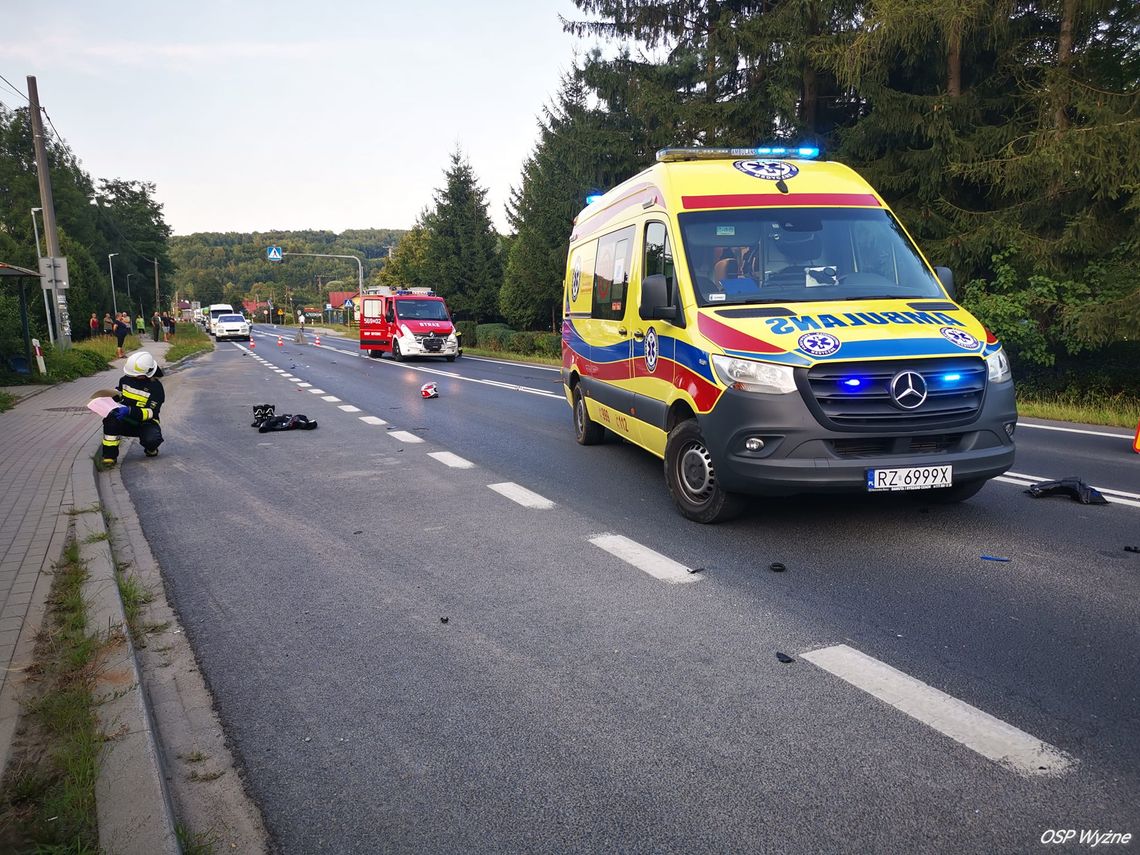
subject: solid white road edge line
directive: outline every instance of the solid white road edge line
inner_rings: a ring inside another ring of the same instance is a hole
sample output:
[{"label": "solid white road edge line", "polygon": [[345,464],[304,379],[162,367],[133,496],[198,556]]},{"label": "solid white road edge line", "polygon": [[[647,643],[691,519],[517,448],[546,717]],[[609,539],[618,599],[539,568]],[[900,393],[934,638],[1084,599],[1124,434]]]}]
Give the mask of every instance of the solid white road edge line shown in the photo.
[{"label": "solid white road edge line", "polygon": [[1077,762],[1069,755],[1021,730],[849,646],[841,644],[800,654],[802,658],[881,700],[987,758],[1024,775],[1060,775],[1071,769]]},{"label": "solid white road edge line", "polygon": [[698,582],[702,576],[690,572],[688,568],[653,550],[623,536],[606,534],[590,538],[589,542],[650,575],[663,581],[675,584]]},{"label": "solid white road edge line", "polygon": [[360,420],[366,423],[373,425],[385,425],[388,423],[386,421],[380,418],[373,416],[360,416]]},{"label": "solid white road edge line", "polygon": [[556,506],[554,502],[513,482],[505,482],[487,485],[489,488],[522,506],[537,509],[550,509]]},{"label": "solid white road edge line", "polygon": [[[554,393],[540,389],[484,379],[467,377],[450,371],[435,369],[400,362],[400,367],[405,369],[461,381],[497,387],[506,389],[566,401],[565,395],[561,393]],[[396,366],[396,363],[385,362],[381,364]]]},{"label": "solid white road edge line", "polygon": [[1019,420],[1016,425],[1019,429],[1023,427],[1037,429],[1080,434],[1130,440],[1132,435],[1120,433],[1113,433],[1055,426],[1036,424]]},{"label": "solid white road edge line", "polygon": [[[1108,499],[1110,504],[1117,504],[1131,507],[1140,508],[1140,497],[1135,494],[1093,486]],[[1008,477],[1017,473],[1006,473],[1006,475],[995,477],[993,480],[1028,488],[1034,484],[1059,479],[1047,478],[1032,478],[1025,476]]]},{"label": "solid white road edge line", "polygon": [[360,412],[360,409],[352,405],[347,404],[337,407],[344,412],[353,413]]},{"label": "solid white road edge line", "polygon": [[452,468],[473,468],[475,464],[453,453],[444,451],[442,452],[432,452],[427,455]]},{"label": "solid white road edge line", "polygon": [[400,441],[408,443],[422,443],[424,440],[418,435],[405,431],[390,431],[388,435]]},{"label": "solid white road edge line", "polygon": [[[1013,478],[1029,480],[1032,483],[1038,483],[1044,481],[1057,480],[1061,479],[1051,477],[1031,475],[1017,472],[1006,472],[1005,476]],[[1136,499],[1140,499],[1140,494],[1096,486],[1095,488],[1104,493]]]}]

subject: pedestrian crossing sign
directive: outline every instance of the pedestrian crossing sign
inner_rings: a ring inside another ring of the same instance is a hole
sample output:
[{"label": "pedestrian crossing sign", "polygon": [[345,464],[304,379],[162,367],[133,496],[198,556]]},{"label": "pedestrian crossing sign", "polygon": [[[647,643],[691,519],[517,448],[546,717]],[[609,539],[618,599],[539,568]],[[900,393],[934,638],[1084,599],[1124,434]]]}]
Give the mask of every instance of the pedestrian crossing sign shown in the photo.
[{"label": "pedestrian crossing sign", "polygon": [[280,246],[271,246],[267,248],[267,259],[270,261],[283,261],[283,254]]}]

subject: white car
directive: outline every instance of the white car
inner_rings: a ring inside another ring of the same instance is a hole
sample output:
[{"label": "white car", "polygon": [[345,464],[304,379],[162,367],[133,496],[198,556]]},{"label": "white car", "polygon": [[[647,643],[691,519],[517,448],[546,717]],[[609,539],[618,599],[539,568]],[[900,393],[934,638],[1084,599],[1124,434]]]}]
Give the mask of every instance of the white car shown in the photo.
[{"label": "white car", "polygon": [[239,314],[225,314],[217,317],[214,323],[216,340],[221,341],[225,339],[236,339],[250,340],[250,325],[244,316]]}]

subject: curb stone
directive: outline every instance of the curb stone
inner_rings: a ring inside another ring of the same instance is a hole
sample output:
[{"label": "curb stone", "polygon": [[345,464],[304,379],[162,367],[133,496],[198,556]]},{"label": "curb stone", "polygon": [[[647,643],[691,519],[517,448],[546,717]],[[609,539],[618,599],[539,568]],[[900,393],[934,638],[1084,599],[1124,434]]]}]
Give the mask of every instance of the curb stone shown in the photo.
[{"label": "curb stone", "polygon": [[101,512],[75,513],[75,535],[89,575],[84,585],[84,598],[88,604],[88,630],[107,638],[93,690],[96,720],[106,742],[99,758],[95,792],[100,848],[115,855],[177,855],[181,852],[151,717],[146,701],[115,575],[115,566],[96,482],[93,458],[102,436],[97,434],[78,456],[71,470],[75,509],[99,507]]}]

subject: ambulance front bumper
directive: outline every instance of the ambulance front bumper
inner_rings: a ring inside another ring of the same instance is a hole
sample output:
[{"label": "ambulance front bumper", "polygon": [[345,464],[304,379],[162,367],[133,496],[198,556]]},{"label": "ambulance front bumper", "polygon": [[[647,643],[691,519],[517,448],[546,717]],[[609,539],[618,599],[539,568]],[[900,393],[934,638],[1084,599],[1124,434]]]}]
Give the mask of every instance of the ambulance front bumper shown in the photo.
[{"label": "ambulance front bumper", "polygon": [[[710,413],[697,417],[719,479],[727,491],[757,495],[791,495],[799,493],[867,492],[867,470],[951,465],[953,485],[996,477],[1012,467],[1014,459],[1013,432],[1017,419],[1012,382],[991,385],[975,418],[964,424],[839,431],[822,426],[797,392],[784,395],[760,395],[727,390]],[[761,443],[762,447],[749,451],[748,440]]]}]

